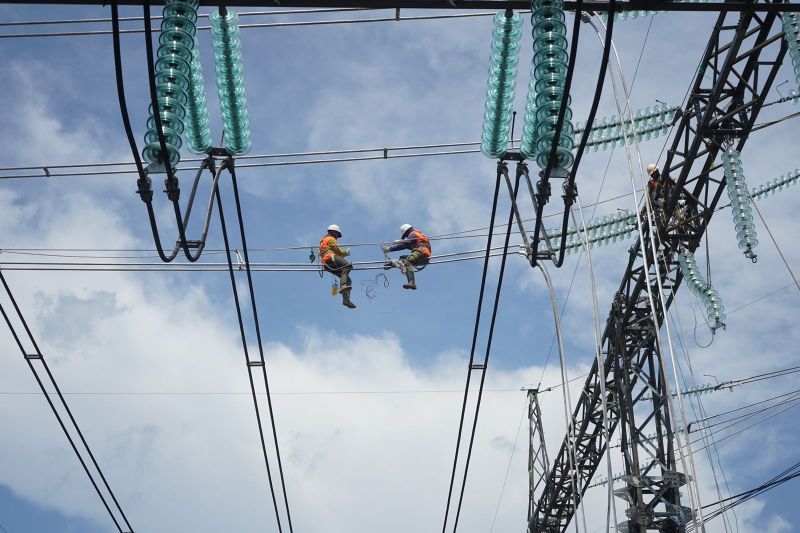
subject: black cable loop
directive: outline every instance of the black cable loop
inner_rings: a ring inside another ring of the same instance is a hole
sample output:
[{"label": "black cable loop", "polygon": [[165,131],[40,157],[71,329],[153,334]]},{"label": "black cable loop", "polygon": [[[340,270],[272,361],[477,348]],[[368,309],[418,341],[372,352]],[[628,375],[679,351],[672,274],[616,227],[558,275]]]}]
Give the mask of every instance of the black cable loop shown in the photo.
[{"label": "black cable loop", "polygon": [[495,297],[488,334],[487,341],[476,406],[464,472],[454,524],[453,533],[456,533],[459,518],[462,507],[467,478],[474,442],[487,369],[490,356],[494,330],[503,282],[509,243],[512,230],[512,224],[515,212],[515,205],[520,182],[521,173],[517,173],[513,192],[504,245],[504,252],[502,256]]},{"label": "black cable loop", "polygon": [[[608,20],[606,31],[603,54],[601,61],[596,88],[592,105],[582,135],[568,180],[565,186],[565,207],[563,216],[561,241],[558,260],[553,263],[558,269],[563,263],[565,253],[568,222],[572,202],[574,198],[568,195],[577,193],[575,186],[575,178],[589,138],[591,128],[597,112],[605,83],[604,82],[608,65],[610,53],[612,46],[612,40],[616,0],[609,0]],[[625,126],[624,118],[620,117],[624,128]],[[632,135],[636,135],[635,128]],[[579,18],[576,13],[576,21]]]},{"label": "black cable loop", "polygon": [[[229,273],[243,349],[249,379],[263,455],[266,467],[271,496],[279,533],[283,531],[273,482],[271,469],[265,442],[264,432],[259,409],[250,360],[241,308],[235,276],[231,253],[220,192],[218,187],[214,192],[219,214],[223,239],[225,247]],[[225,167],[224,162],[221,168]]]},{"label": "black cable loop", "polygon": [[[205,245],[205,238],[201,239],[197,252],[192,254],[185,236],[185,230],[187,226],[199,179],[204,169],[209,169],[213,173],[213,159],[209,157],[202,161],[193,185],[186,216],[182,218],[180,206],[178,202],[179,189],[170,164],[166,160],[168,195],[172,201],[179,232],[179,238],[175,247],[170,254],[165,253],[161,242],[152,201],[153,196],[152,185],[147,169],[143,165],[132,129],[124,91],[124,83],[122,66],[118,7],[117,0],[111,0],[112,33],[118,101],[127,138],[139,177],[137,180],[138,192],[142,200],[146,204],[151,230],[158,254],[163,262],[173,262],[181,249],[191,263],[198,260]],[[148,75],[150,84],[151,100],[154,111],[154,119],[162,148],[162,154],[166,154],[164,137],[160,118],[160,110],[155,94],[155,83],[152,53],[152,30],[150,22],[149,2],[145,2],[146,47],[148,51]],[[214,190],[210,195],[209,206],[213,206]],[[207,212],[206,221],[210,219],[211,213]]]},{"label": "black cable loop", "polygon": [[[563,215],[561,235],[558,259],[552,261],[557,268],[562,265],[564,260],[569,216],[572,198],[568,198],[570,194],[575,193],[574,186],[575,178],[587,144],[591,128],[596,115],[604,84],[612,44],[612,40],[616,0],[609,0],[608,23],[607,22],[603,54],[595,92],[591,109],[581,137],[581,141],[578,147],[572,169],[565,185],[565,207]],[[539,235],[538,231],[534,235],[534,240],[538,241]],[[533,250],[538,253],[538,242]],[[580,19],[576,11],[576,21]],[[537,224],[541,217],[537,215]],[[575,40],[575,32],[572,39]],[[577,43],[573,42],[573,46]]]},{"label": "black cable loop", "polygon": [[[40,360],[52,385],[63,407],[74,427],[95,468],[100,476],[101,480],[128,529],[128,533],[133,533],[133,529],[108,482],[72,413],[53,375],[7,282],[0,269],[0,280],[19,319],[36,353],[36,358]],[[26,361],[61,428],[100,499],[119,532],[123,533],[123,529],[111,509],[97,482],[88,467],[73,438],[67,429],[63,419],[26,351],[22,342],[2,303],[0,303],[0,312],[5,320],[14,339]]]},{"label": "black cable loop", "polygon": [[484,295],[496,213],[501,180],[504,172],[507,172],[507,165],[501,161],[497,162],[497,176],[490,219],[488,235],[477,308],[472,340],[469,363],[462,406],[453,464],[444,519],[441,533],[445,533],[448,519],[458,460],[468,397],[472,365],[473,365]]},{"label": "black cable loop", "polygon": [[[539,193],[542,197],[538,202],[532,249],[535,253],[538,249],[540,228],[542,224],[543,209],[549,198],[549,181],[555,159],[567,106],[570,98],[570,91],[577,53],[577,47],[580,29],[581,15],[584,0],[577,0],[575,8],[575,17],[570,48],[571,52],[569,59],[562,98],[548,162],[539,183],[541,189]],[[566,240],[566,233],[568,222],[568,213],[571,202],[567,203],[567,194],[565,194],[565,213],[562,228],[562,250]],[[558,263],[554,260],[556,267],[560,267],[563,260],[563,252]],[[536,266],[536,254],[532,265]]]}]

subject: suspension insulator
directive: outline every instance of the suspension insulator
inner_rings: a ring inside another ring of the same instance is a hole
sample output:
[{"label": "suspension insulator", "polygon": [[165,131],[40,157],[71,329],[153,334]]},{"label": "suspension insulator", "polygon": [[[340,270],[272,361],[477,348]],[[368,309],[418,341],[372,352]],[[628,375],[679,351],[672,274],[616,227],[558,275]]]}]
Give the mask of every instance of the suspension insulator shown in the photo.
[{"label": "suspension insulator", "polygon": [[694,254],[684,248],[679,251],[678,258],[680,271],[686,281],[690,291],[698,297],[705,307],[709,322],[713,322],[712,329],[716,329],[720,327],[724,327],[724,321],[726,317],[721,299],[719,293],[708,283],[703,278],[698,267]]},{"label": "suspension insulator", "polygon": [[787,43],[792,61],[795,75],[798,86],[800,88],[800,14],[796,13],[782,13],[782,23],[784,31],[784,37]]},{"label": "suspension insulator", "polygon": [[[658,13],[664,13],[667,11],[659,10],[655,11],[649,10],[629,10],[627,11],[616,11],[614,17],[615,21],[633,20],[639,18],[654,15]],[[604,12],[599,15],[603,21],[608,21],[608,14]]]},{"label": "suspension insulator", "polygon": [[740,153],[731,147],[722,152],[722,157],[727,191],[730,201],[739,248],[743,250],[745,256],[755,261],[756,257],[754,250],[758,244],[751,206],[751,202],[743,171]]},{"label": "suspension insulator", "polygon": [[[612,215],[589,221],[586,226],[586,238],[591,248],[608,245],[630,237],[636,228],[635,214],[625,210]],[[580,250],[582,246],[583,227],[572,226],[568,229],[565,250],[567,254]],[[550,234],[551,240],[561,238],[561,231]],[[543,242],[540,246],[540,252],[546,252],[546,246]]]},{"label": "suspension insulator", "polygon": [[[659,105],[638,110],[634,115],[633,121],[627,120],[622,121],[615,116],[603,118],[597,121],[591,129],[587,143],[587,147],[593,151],[600,151],[617,146],[623,146],[627,140],[628,145],[634,142],[634,133],[640,141],[647,140],[667,134],[677,111],[677,107],[658,104]],[[583,132],[585,125],[579,122],[575,128],[575,140],[579,139]]]},{"label": "suspension insulator", "polygon": [[753,199],[761,200],[778,192],[782,191],[791,186],[797,184],[800,179],[800,169],[796,169],[780,177],[769,181],[753,189],[751,193]]},{"label": "suspension insulator", "polygon": [[205,88],[197,40],[195,40],[192,57],[190,65],[191,71],[187,96],[186,140],[189,150],[198,154],[206,153],[211,148],[213,143],[211,133],[205,93]]},{"label": "suspension insulator", "polygon": [[144,137],[145,145],[142,154],[145,161],[153,166],[150,170],[157,171],[168,158],[171,165],[177,165],[180,159],[181,136],[184,132],[188,91],[196,28],[198,0],[167,0],[163,12],[155,70],[156,91],[158,110],[166,143],[167,156],[163,155],[156,127],[152,103],[149,109],[150,116],[147,121],[147,130]]},{"label": "suspension insulator", "polygon": [[243,72],[238,20],[238,15],[229,9],[226,16],[221,16],[218,11],[212,11],[210,18],[212,37],[212,44],[214,51],[218,91],[224,127],[226,151],[232,155],[242,155],[250,150],[252,143]]},{"label": "suspension insulator", "polygon": [[554,141],[556,141],[555,168],[569,169],[574,160],[572,152],[574,144],[573,138],[572,115],[568,97],[559,138],[555,139],[559,113],[564,96],[564,84],[567,74],[569,57],[567,47],[565,17],[563,9],[563,0],[532,0],[533,67],[534,85],[528,89],[535,91],[536,113],[536,145],[535,154],[537,163],[542,169],[547,167]]},{"label": "suspension insulator", "polygon": [[537,127],[536,116],[537,115],[535,81],[534,71],[532,68],[529,83],[524,122],[520,145],[520,152],[525,159],[530,159],[535,156]]},{"label": "suspension insulator", "polygon": [[491,49],[489,76],[481,142],[481,151],[488,157],[499,157],[506,153],[509,139],[519,54],[519,40],[521,35],[522,17],[511,10],[506,10],[497,13],[494,19],[493,39]]},{"label": "suspension insulator", "polygon": [[[631,10],[629,11],[620,11],[616,12],[614,17],[616,21],[633,20],[641,17],[650,16],[660,13],[667,13],[663,10]],[[680,3],[707,3],[711,0],[676,0]],[[608,18],[607,13],[604,12],[599,14],[600,18],[605,22]]]}]

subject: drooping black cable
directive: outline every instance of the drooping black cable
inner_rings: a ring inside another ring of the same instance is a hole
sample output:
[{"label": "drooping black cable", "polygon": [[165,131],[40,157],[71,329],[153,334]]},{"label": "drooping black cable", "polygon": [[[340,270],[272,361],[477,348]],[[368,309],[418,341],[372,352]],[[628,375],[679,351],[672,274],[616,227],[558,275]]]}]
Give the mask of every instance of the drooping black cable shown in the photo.
[{"label": "drooping black cable", "polygon": [[[557,268],[563,264],[564,258],[570,208],[576,193],[574,186],[576,175],[586,147],[593,122],[595,118],[601,97],[612,44],[612,40],[616,0],[609,0],[609,20],[607,26],[603,53],[595,92],[590,112],[576,154],[572,168],[567,179],[564,198],[565,204],[561,228],[561,235],[558,258],[553,261]],[[535,245],[532,249],[534,257],[538,250],[539,232],[538,227],[541,223],[541,213],[536,214],[537,227],[533,237]],[[545,175],[549,180],[549,174],[555,153],[556,143],[554,142],[549,163]],[[577,35],[573,30],[573,53],[570,58],[570,65],[573,65],[574,52],[577,45]],[[576,11],[576,25],[580,17]],[[568,79],[572,74],[572,70],[568,70]],[[543,207],[542,202],[539,202],[540,212]],[[562,103],[562,109],[565,105],[566,96]],[[566,85],[565,94],[570,85]],[[559,120],[559,129],[561,126],[561,120]],[[571,78],[566,81],[571,82]]]},{"label": "drooping black cable", "polygon": [[457,437],[455,452],[442,530],[445,533],[448,519],[458,460],[468,397],[472,366],[473,365],[484,295],[494,227],[500,186],[503,169],[507,169],[506,163],[498,162],[496,184],[494,192],[487,242],[476,314],[471,347],[469,363]]},{"label": "drooping black cable", "polygon": [[160,108],[157,97],[153,48],[152,39],[152,28],[150,10],[150,0],[143,0],[143,10],[148,77],[153,119],[160,145],[161,157],[167,176],[165,183],[167,195],[172,204],[178,228],[180,245],[184,252],[185,257],[191,262],[198,261],[201,250],[195,255],[190,253],[185,233],[179,201],[180,192],[179,183],[172,167],[163,131]]},{"label": "drooping black cable", "polygon": [[719,505],[726,502],[730,502],[705,517],[704,522],[707,522],[717,517],[722,515],[727,511],[749,500],[800,476],[800,472],[796,471],[800,467],[800,463],[796,463],[768,481],[757,487],[730,497],[722,499],[716,502],[704,505],[704,509]]},{"label": "drooping black cable", "polygon": [[498,309],[503,281],[509,243],[512,230],[512,224],[515,211],[515,205],[520,182],[521,173],[517,172],[516,178],[504,244],[504,252],[502,256],[491,320],[489,328],[477,400],[464,471],[453,529],[453,533],[456,533],[461,510],[474,442],[487,370]]},{"label": "drooping black cable", "polygon": [[272,477],[271,468],[265,443],[264,432],[259,409],[250,360],[241,308],[235,276],[231,253],[220,192],[218,187],[215,192],[222,233],[226,254],[230,279],[243,349],[252,395],[261,445],[267,472],[271,496],[279,532],[283,531]]},{"label": "drooping black cable", "polygon": [[[115,72],[118,100],[126,135],[135,163],[139,177],[137,181],[138,193],[146,205],[151,230],[158,254],[162,261],[167,262],[173,261],[183,246],[185,253],[189,253],[185,239],[179,240],[174,249],[169,255],[165,253],[161,242],[154,210],[152,203],[153,194],[150,180],[142,163],[132,130],[125,97],[121,53],[119,21],[117,0],[113,0],[111,4],[112,22],[112,36],[115,66]],[[181,221],[179,220],[179,231],[184,231],[187,224],[196,188],[203,170],[209,167],[205,160],[201,165],[195,180],[191,197],[187,209],[187,216]],[[192,256],[196,261],[202,252],[205,241],[201,239],[196,255]],[[158,123],[160,124],[160,116],[156,113]],[[177,202],[173,202],[173,206],[177,206]],[[213,199],[213,190],[210,197]],[[206,213],[208,218],[211,213]],[[151,42],[149,36],[147,42]]]},{"label": "drooping black cable", "polygon": [[[537,258],[540,231],[544,206],[549,200],[549,181],[556,155],[568,103],[570,99],[570,89],[576,60],[578,39],[580,30],[581,14],[584,0],[577,0],[574,13],[575,20],[573,28],[568,66],[563,88],[562,97],[548,161],[539,184],[537,211],[532,246],[532,257],[531,266],[535,267]],[[565,225],[562,229],[562,248],[565,241],[567,228]],[[565,207],[567,204],[568,190],[565,194]],[[570,210],[565,209],[565,213]]]},{"label": "drooping black cable", "polygon": [[258,348],[266,395],[280,478],[290,533],[292,533],[293,529],[279,445],[277,435],[276,424],[267,373],[261,333],[253,281],[250,266],[245,228],[233,159],[228,159],[222,165],[227,169],[231,177],[235,203],[240,231],[240,235],[245,262],[245,267],[254,322]]},{"label": "drooping black cable", "polygon": [[604,46],[596,88],[591,108],[582,135],[570,173],[565,186],[565,205],[562,223],[562,229],[561,242],[558,259],[553,263],[558,268],[563,264],[565,253],[568,221],[574,196],[578,193],[575,189],[575,181],[578,169],[588,142],[590,131],[598,109],[603,90],[605,78],[612,46],[612,40],[616,0],[609,0],[608,20],[606,31]]},{"label": "drooping black cable", "polygon": [[[50,369],[1,270],[0,273],[0,280],[9,299],[35,351],[35,358],[41,362],[53,387],[79,438],[91,461],[99,475],[106,490],[112,499],[129,532],[133,533],[133,529],[108,482],[72,413]],[[42,380],[32,362],[31,357],[26,351],[21,339],[1,302],[0,305],[0,312],[5,320],[13,337],[36,380],[42,392],[72,448],[118,531],[123,532],[121,525],[111,509],[97,482],[88,467],[73,438],[70,434],[61,415],[55,405]]]}]

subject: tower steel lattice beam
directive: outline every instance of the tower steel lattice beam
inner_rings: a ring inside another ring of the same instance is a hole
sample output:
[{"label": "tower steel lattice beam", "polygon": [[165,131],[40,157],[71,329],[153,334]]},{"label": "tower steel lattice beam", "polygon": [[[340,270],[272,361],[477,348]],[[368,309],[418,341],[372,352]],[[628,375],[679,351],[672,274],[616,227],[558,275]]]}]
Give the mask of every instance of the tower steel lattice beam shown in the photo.
[{"label": "tower steel lattice beam", "polygon": [[538,399],[539,389],[528,389],[529,449],[528,463],[529,479],[529,497],[528,520],[532,520],[534,509],[534,504],[543,487],[546,477],[550,470],[550,464],[545,443],[540,404]]},{"label": "tower steel lattice beam", "polygon": [[[671,199],[657,212],[657,232],[662,248],[654,259],[648,245],[644,251],[638,241],[631,249],[629,260],[603,334],[603,359],[602,372],[595,361],[573,414],[577,463],[573,472],[568,465],[568,437],[562,443],[540,497],[532,505],[529,533],[564,533],[575,512],[572,483],[582,498],[607,448],[603,433],[603,416],[599,380],[605,379],[610,433],[621,427],[625,487],[615,493],[628,503],[627,520],[616,529],[633,533],[648,531],[683,532],[692,511],[681,504],[680,488],[688,478],[677,469],[663,355],[659,352],[656,334],[682,280],[676,256],[681,246],[694,250],[705,232],[726,185],[717,157],[722,141],[733,142],[740,151],[744,145],[787,52],[776,13],[760,14],[753,12],[720,12],[674,136],[662,171],[676,182]],[[660,304],[654,261],[658,261],[666,309]],[[648,278],[654,295],[655,318],[647,297]],[[775,1],[771,6],[786,6]]]}]

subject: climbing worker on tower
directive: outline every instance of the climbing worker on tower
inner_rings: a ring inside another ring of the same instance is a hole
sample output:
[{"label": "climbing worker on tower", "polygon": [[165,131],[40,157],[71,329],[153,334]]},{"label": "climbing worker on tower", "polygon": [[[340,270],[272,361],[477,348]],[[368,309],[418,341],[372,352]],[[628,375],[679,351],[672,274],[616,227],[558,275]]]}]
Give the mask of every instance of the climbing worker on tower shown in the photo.
[{"label": "climbing worker on tower", "polygon": [[347,307],[352,309],[357,306],[350,301],[350,294],[352,286],[349,276],[352,266],[351,262],[344,258],[350,254],[349,250],[340,248],[336,240],[342,236],[339,226],[334,224],[329,226],[326,235],[321,239],[319,247],[319,257],[324,269],[325,270],[339,276],[339,291],[342,296],[342,304]]},{"label": "climbing worker on tower", "polygon": [[648,191],[652,202],[657,205],[669,202],[672,196],[673,190],[675,183],[670,177],[662,177],[656,164],[650,163],[647,168],[647,172],[650,177],[648,184]]},{"label": "climbing worker on tower", "polygon": [[415,267],[423,267],[428,264],[431,254],[431,247],[429,238],[421,231],[413,227],[409,224],[403,224],[400,229],[401,233],[401,240],[395,241],[389,245],[384,245],[382,249],[386,253],[407,249],[412,251],[409,255],[400,256],[400,262],[389,261],[384,268],[388,269],[397,266],[407,275],[407,283],[402,286],[406,289],[416,290],[414,271]]}]

